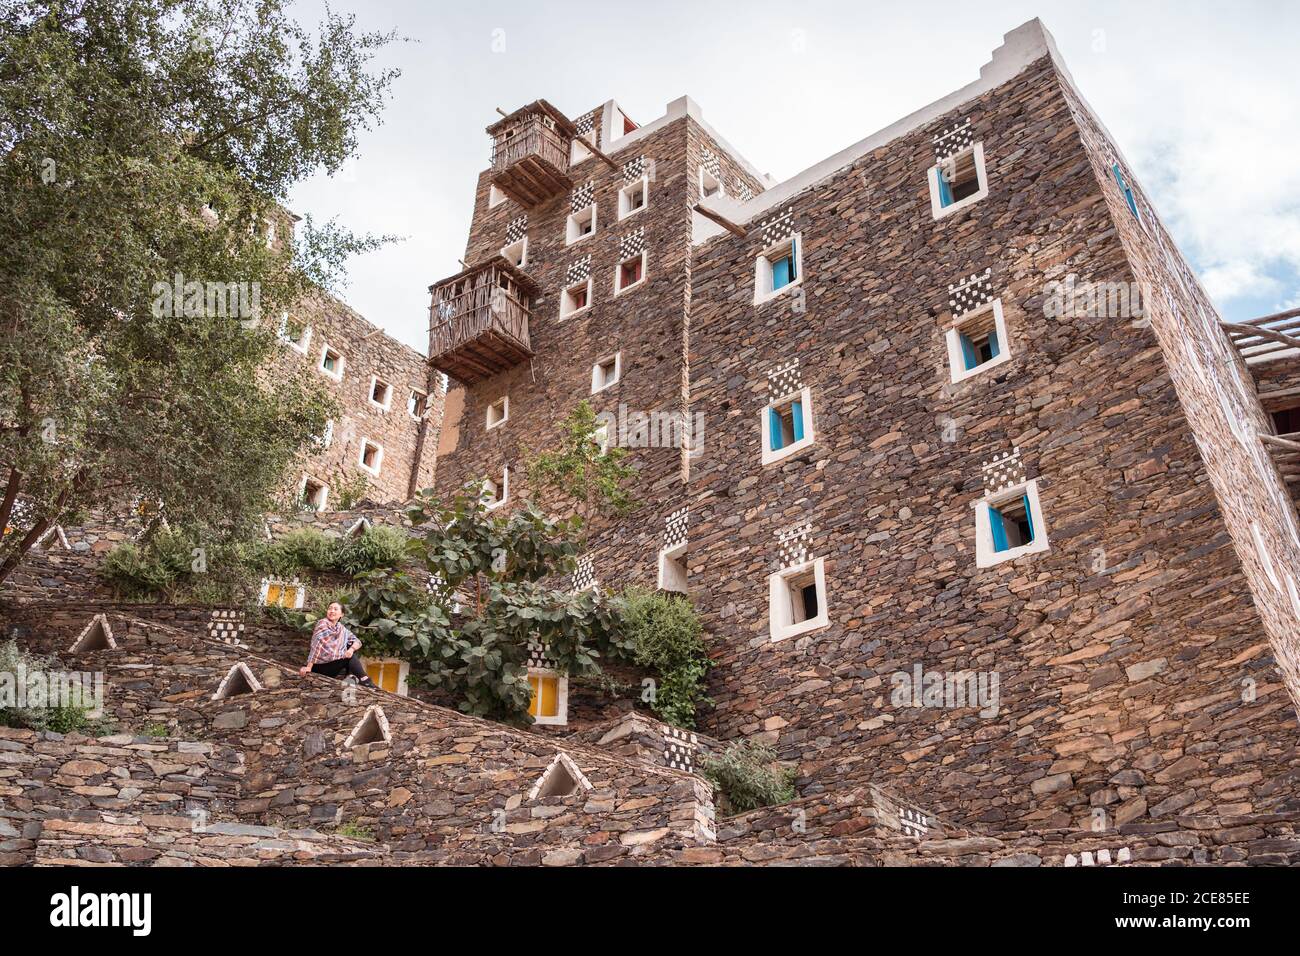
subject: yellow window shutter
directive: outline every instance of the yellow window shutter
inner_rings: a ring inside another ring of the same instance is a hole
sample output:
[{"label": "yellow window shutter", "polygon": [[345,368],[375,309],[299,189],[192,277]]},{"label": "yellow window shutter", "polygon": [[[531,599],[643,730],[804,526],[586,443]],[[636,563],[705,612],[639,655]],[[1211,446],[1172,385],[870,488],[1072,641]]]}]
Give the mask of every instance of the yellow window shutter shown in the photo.
[{"label": "yellow window shutter", "polygon": [[528,712],[534,718],[538,716],[539,690],[539,678],[532,674],[528,679],[532,692]]},{"label": "yellow window shutter", "polygon": [[282,607],[292,609],[296,607],[297,601],[298,588],[291,586],[282,589],[280,603]]},{"label": "yellow window shutter", "polygon": [[382,675],[383,666],[381,662],[366,662],[365,669],[368,677],[378,685]]},{"label": "yellow window shutter", "polygon": [[282,590],[279,584],[269,584],[264,602],[265,606],[276,606],[279,604]]},{"label": "yellow window shutter", "polygon": [[558,716],[558,679],[554,677],[540,677],[540,696],[539,715],[546,718]]},{"label": "yellow window shutter", "polygon": [[399,686],[401,663],[396,661],[390,661],[381,665],[381,679],[377,681],[383,690],[388,691],[396,694]]}]

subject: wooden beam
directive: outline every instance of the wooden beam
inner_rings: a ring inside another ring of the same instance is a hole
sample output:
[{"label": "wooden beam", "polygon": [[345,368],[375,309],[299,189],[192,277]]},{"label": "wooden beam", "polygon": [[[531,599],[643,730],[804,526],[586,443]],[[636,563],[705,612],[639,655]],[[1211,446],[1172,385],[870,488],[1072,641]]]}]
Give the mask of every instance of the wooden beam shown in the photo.
[{"label": "wooden beam", "polygon": [[615,170],[619,170],[620,166],[608,156],[596,147],[588,142],[584,138],[582,145],[611,168]]},{"label": "wooden beam", "polygon": [[[1223,323],[1223,328],[1228,331],[1240,335],[1262,338],[1277,342],[1287,347],[1300,350],[1300,338],[1296,338],[1287,334],[1270,329],[1233,323]],[[1242,343],[1238,339],[1236,343],[1240,348]],[[1253,346],[1244,346],[1248,348]]]},{"label": "wooden beam", "polygon": [[1288,311],[1247,321],[1241,324],[1253,326],[1261,324],[1300,317],[1300,308]]},{"label": "wooden beam", "polygon": [[742,227],[727,219],[720,214],[705,207],[702,203],[698,203],[693,207],[696,212],[720,225],[733,234],[741,238],[747,238],[747,233]]},{"label": "wooden beam", "polygon": [[1300,443],[1281,438],[1276,436],[1263,433],[1259,433],[1258,437],[1264,443],[1277,448],[1282,448],[1294,452],[1300,452]]}]

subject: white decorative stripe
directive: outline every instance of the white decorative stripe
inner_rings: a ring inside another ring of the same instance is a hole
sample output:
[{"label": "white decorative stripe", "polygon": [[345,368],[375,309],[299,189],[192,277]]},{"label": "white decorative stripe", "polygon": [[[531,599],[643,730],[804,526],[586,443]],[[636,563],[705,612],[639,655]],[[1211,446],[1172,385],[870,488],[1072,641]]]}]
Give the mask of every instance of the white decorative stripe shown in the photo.
[{"label": "white decorative stripe", "polygon": [[1026,469],[1020,457],[1020,451],[1018,447],[1011,451],[982,463],[983,477],[986,497],[990,497],[1008,488],[1026,483]]},{"label": "white decorative stripe", "polygon": [[577,260],[570,264],[566,272],[566,286],[571,286],[587,280],[591,275],[591,256],[587,255]]},{"label": "white decorative stripe", "polygon": [[646,243],[644,235],[644,227],[640,227],[620,238],[619,247],[620,260],[625,260],[641,254],[646,248]]},{"label": "white decorative stripe", "polygon": [[965,121],[947,129],[933,137],[936,160],[939,163],[971,146],[973,142],[973,132],[968,118]]},{"label": "white decorative stripe", "polygon": [[765,219],[761,220],[760,227],[764,245],[769,246],[790,238],[794,234],[793,208],[787,208]]},{"label": "white decorative stripe", "polygon": [[993,300],[992,271],[991,266],[981,273],[974,274],[957,283],[948,285],[949,306],[955,317],[959,317],[980,307]]},{"label": "white decorative stripe", "polygon": [[783,364],[767,371],[768,381],[769,403],[803,389],[803,382],[798,358],[794,358]]},{"label": "white decorative stripe", "polygon": [[576,213],[586,209],[594,203],[595,199],[594,191],[595,187],[594,181],[590,181],[585,184],[575,188],[572,194],[572,211]]}]

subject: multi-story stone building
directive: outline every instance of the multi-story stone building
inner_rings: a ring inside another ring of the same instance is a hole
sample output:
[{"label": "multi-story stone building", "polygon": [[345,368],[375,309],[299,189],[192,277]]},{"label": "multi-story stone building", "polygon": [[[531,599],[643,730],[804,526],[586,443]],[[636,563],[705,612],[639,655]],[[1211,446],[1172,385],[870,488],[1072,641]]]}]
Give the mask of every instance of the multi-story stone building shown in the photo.
[{"label": "multi-story stone building", "polygon": [[[558,423],[583,398],[611,425],[606,437],[630,448],[640,506],[627,518],[596,520],[576,586],[638,583],[688,591],[704,615],[716,664],[704,730],[722,739],[762,736],[799,770],[804,794],[884,780],[956,819],[1014,828],[1125,823],[1180,813],[1260,813],[1296,808],[1295,700],[1300,699],[1300,537],[1293,500],[1268,451],[1280,426],[1263,411],[1248,367],[1113,141],[1076,90],[1049,36],[1036,20],[1010,33],[974,82],[778,185],[760,175],[682,98],[657,120],[638,127],[612,101],[574,121],[541,100],[493,124],[494,162],[479,178],[464,270],[432,286],[430,363],[450,376],[436,485],[445,492],[484,478],[506,508],[528,496],[524,456],[555,443]],[[694,424],[685,443],[647,426],[654,411]],[[1269,412],[1300,405],[1273,383]],[[1260,341],[1235,333],[1248,352]]]}]

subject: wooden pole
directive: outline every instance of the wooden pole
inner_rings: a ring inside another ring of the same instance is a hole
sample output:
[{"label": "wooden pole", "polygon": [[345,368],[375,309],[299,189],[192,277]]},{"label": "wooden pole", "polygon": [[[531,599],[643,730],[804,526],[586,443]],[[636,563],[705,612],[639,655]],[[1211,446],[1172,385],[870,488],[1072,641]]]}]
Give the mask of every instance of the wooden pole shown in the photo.
[{"label": "wooden pole", "polygon": [[727,219],[720,214],[704,206],[699,202],[693,207],[695,211],[722,226],[733,234],[741,238],[747,238],[747,232],[740,226]]}]

